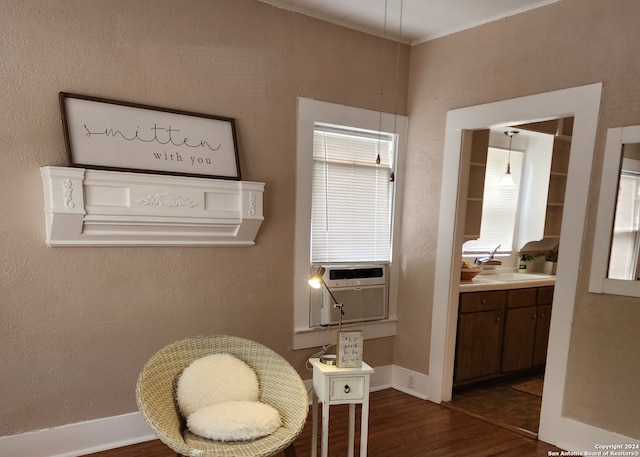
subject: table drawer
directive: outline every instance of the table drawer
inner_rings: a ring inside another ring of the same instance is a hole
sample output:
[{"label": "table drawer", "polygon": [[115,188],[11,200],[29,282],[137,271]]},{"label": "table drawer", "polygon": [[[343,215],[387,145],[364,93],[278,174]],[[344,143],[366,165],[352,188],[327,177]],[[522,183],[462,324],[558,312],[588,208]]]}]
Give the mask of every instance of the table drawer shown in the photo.
[{"label": "table drawer", "polygon": [[329,389],[329,401],[340,400],[362,400],[365,396],[365,376],[355,376],[345,377],[339,376],[341,377],[331,377]]}]

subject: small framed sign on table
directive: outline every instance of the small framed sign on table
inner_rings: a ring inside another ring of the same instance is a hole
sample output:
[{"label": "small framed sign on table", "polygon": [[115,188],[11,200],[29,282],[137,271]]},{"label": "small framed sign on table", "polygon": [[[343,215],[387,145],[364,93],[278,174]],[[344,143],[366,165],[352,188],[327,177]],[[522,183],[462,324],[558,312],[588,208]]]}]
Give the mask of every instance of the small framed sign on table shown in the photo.
[{"label": "small framed sign on table", "polygon": [[336,365],[340,368],[358,368],[362,366],[363,352],[363,335],[362,331],[340,331],[338,333]]}]

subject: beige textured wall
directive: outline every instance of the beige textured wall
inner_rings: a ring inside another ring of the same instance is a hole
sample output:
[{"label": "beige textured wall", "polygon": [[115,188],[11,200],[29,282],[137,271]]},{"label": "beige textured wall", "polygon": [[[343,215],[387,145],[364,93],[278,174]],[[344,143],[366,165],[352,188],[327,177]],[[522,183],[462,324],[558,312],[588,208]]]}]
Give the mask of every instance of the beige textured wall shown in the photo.
[{"label": "beige textured wall", "polygon": [[[381,40],[247,0],[112,0],[0,0],[0,126],[0,230],[2,266],[0,270],[0,436],[133,411],[135,378],[143,362],[160,346],[187,335],[221,332],[254,338],[284,354],[306,376],[302,364],[311,351],[291,351],[295,141],[296,95],[378,110]],[[588,294],[586,288],[606,127],[640,124],[640,32],[637,27],[640,5],[634,0],[564,0],[559,3],[412,48],[409,87],[410,142],[406,173],[398,335],[395,339],[370,340],[365,347],[366,359],[376,365],[393,363],[427,374],[439,193],[446,110],[600,81],[604,87],[582,267],[572,335],[565,411],[569,417],[638,438],[640,325],[640,300]],[[38,167],[66,164],[57,97],[60,90],[237,118],[243,178],[266,182],[264,223],[253,248],[48,248],[44,246],[43,200]],[[395,109],[395,55],[387,55],[384,110]],[[403,48],[401,81],[407,81],[407,48]],[[406,84],[400,85],[400,111],[405,112]]]},{"label": "beige textured wall", "polygon": [[[134,384],[143,362],[160,347],[182,337],[200,334],[227,333],[251,338],[268,345],[292,361],[305,378],[304,360],[314,351],[291,351],[296,121],[297,95],[372,109],[380,107],[381,39],[280,10],[252,0],[0,0],[0,158],[0,247],[1,255],[0,282],[0,436],[135,411]],[[44,216],[40,166],[67,164],[57,97],[59,90],[236,118],[243,179],[266,182],[264,207],[265,221],[252,248],[47,248],[44,243]],[[394,112],[396,89],[400,88],[399,109],[406,114],[409,47],[401,47],[400,85],[396,85],[396,46],[387,44],[384,110]],[[392,338],[367,342],[364,353],[373,365],[392,363]]]},{"label": "beige textured wall", "polygon": [[606,128],[640,123],[640,28],[636,27],[640,16],[640,3],[635,0],[564,0],[557,3],[497,22],[412,47],[409,92],[410,133],[403,224],[403,268],[400,284],[399,330],[394,346],[394,363],[422,372],[428,372],[430,328],[438,221],[433,215],[438,213],[446,112],[452,109],[602,81],[604,85],[597,138],[587,223],[571,340],[564,410],[568,417],[631,437],[640,438],[640,362],[640,299],[588,294],[587,288]]}]

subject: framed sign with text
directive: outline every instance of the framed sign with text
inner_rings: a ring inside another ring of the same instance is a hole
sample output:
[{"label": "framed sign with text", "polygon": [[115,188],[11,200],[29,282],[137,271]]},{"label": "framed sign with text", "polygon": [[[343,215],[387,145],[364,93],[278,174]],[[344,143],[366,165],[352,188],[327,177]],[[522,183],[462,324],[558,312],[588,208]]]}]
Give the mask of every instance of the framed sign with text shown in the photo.
[{"label": "framed sign with text", "polygon": [[234,119],[216,116],[115,101],[62,92],[59,94],[66,144],[71,165],[78,167],[154,173],[241,180]]},{"label": "framed sign with text", "polygon": [[338,331],[337,354],[337,359],[336,363],[338,368],[358,368],[362,366],[363,352],[363,335],[362,331]]}]

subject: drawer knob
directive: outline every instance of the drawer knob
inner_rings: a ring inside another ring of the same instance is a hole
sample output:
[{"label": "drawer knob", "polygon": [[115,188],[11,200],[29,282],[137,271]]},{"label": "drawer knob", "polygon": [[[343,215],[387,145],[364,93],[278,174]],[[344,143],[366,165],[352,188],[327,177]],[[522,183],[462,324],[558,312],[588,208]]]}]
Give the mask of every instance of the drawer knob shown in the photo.
[{"label": "drawer knob", "polygon": [[487,300],[486,299],[482,299],[481,302],[482,304],[486,304],[487,302]]},{"label": "drawer knob", "polygon": [[350,393],[351,389],[349,385],[348,384],[344,386],[344,393]]}]

